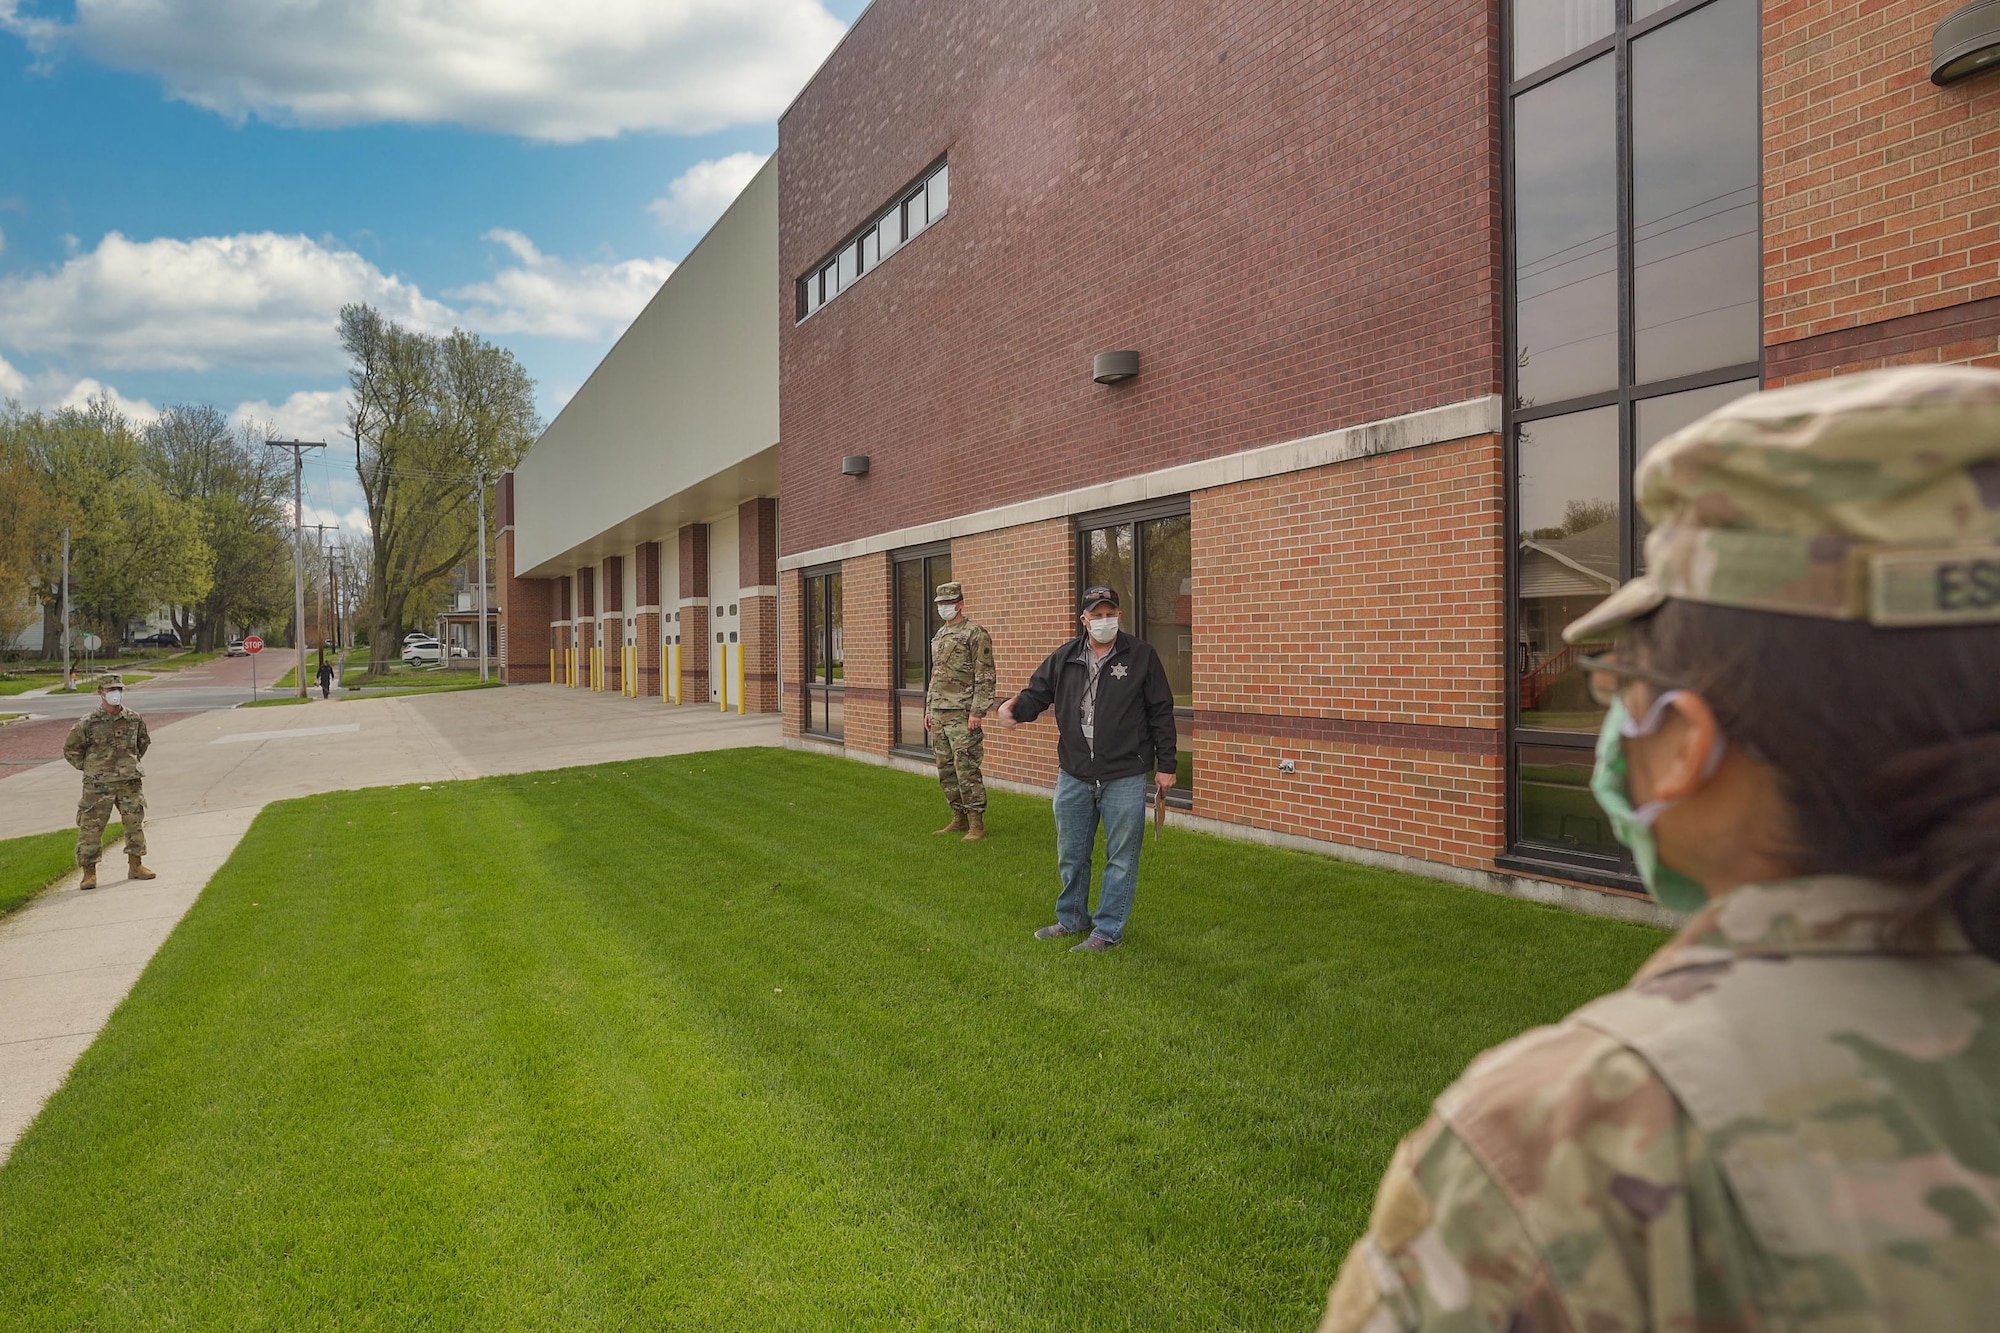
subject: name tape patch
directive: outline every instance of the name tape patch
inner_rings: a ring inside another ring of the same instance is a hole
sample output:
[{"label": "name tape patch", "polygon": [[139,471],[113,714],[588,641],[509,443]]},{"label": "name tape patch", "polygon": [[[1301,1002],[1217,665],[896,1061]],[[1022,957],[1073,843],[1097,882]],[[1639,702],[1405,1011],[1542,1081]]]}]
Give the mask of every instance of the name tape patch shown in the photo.
[{"label": "name tape patch", "polygon": [[1985,546],[1944,550],[1879,553],[1869,556],[1870,622],[1885,626],[1928,626],[2000,622],[2000,546]]}]

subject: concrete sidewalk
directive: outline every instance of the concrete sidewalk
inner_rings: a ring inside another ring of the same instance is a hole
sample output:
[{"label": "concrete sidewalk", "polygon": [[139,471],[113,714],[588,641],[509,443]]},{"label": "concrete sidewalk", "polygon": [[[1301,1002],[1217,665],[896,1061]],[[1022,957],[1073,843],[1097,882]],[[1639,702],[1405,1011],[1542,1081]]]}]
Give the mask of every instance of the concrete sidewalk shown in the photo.
[{"label": "concrete sidewalk", "polygon": [[[705,750],[779,744],[779,722],[770,714],[744,717],[548,686],[370,700],[337,700],[296,707],[208,712],[161,731],[146,759],[148,863],[161,877],[141,884],[123,879],[124,849],[112,849],[100,866],[100,889],[77,891],[75,874],[0,924],[0,1163],[131,988],[154,954],[268,802],[330,791],[413,782],[435,782]],[[0,780],[0,839],[73,827],[79,778],[58,761]]]}]

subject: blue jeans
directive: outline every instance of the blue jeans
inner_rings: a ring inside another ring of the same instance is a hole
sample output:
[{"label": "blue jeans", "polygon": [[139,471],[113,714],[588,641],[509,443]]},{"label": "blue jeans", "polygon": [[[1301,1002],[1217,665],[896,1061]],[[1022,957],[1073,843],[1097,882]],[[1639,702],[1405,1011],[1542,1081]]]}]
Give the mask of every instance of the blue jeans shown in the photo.
[{"label": "blue jeans", "polygon": [[[1075,933],[1090,927],[1092,934],[1118,942],[1132,906],[1145,825],[1145,796],[1151,775],[1143,774],[1097,783],[1079,780],[1061,771],[1055,788],[1054,807],[1062,888],[1057,900],[1057,922]],[[1095,918],[1088,909],[1093,848],[1099,823],[1105,830],[1106,864]]]}]

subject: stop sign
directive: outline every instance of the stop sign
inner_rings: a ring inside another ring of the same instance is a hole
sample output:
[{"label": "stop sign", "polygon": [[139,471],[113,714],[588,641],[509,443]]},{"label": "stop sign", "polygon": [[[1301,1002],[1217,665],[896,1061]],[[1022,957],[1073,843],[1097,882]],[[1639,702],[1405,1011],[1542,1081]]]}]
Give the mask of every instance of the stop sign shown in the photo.
[{"label": "stop sign", "polygon": [[261,652],[264,646],[263,640],[258,635],[249,635],[242,641],[246,652],[253,655]]}]

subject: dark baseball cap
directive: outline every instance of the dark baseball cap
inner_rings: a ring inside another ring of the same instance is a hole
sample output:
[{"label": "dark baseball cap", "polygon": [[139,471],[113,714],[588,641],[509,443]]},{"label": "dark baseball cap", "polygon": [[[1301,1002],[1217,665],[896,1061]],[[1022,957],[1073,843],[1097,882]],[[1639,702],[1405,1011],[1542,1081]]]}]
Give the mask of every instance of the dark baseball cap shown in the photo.
[{"label": "dark baseball cap", "polygon": [[1115,607],[1120,607],[1120,598],[1116,589],[1108,585],[1099,585],[1090,586],[1082,594],[1079,605],[1080,611],[1086,612],[1101,603],[1108,603]]}]

